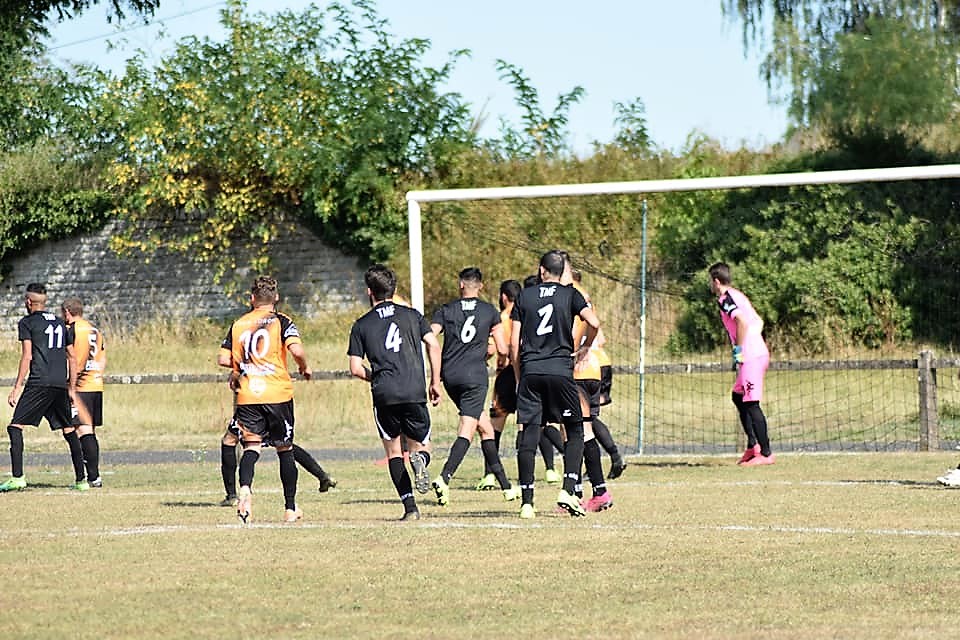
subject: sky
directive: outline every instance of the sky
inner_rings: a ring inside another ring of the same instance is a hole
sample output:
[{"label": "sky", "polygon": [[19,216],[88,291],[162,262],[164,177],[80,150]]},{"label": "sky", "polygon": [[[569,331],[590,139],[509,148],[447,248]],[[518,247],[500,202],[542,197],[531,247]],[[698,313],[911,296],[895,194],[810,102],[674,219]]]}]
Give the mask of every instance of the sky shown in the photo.
[{"label": "sky", "polygon": [[[720,0],[603,0],[591,2],[564,0],[490,0],[480,3],[451,0],[379,0],[377,10],[389,23],[388,30],[400,38],[426,38],[432,46],[424,61],[430,65],[444,64],[450,51],[467,48],[472,57],[459,60],[446,90],[461,94],[475,115],[484,114],[483,136],[497,136],[501,117],[518,127],[520,120],[513,89],[499,77],[494,64],[499,58],[519,68],[538,91],[542,110],[551,113],[559,96],[581,85],[587,94],[569,110],[570,143],[576,154],[588,154],[594,141],[611,142],[615,133],[615,102],[628,103],[638,97],[645,103],[648,132],[658,148],[680,152],[693,132],[706,134],[731,149],[743,146],[758,150],[781,139],[788,125],[784,106],[770,104],[768,91],[759,74],[760,59],[757,51],[744,51],[740,23],[722,16]],[[162,0],[151,27],[128,20],[118,28],[107,23],[104,8],[96,7],[77,19],[53,26],[48,44],[54,60],[92,63],[119,73],[125,60],[137,49],[144,49],[154,60],[161,60],[177,39],[191,34],[221,40],[225,34],[218,21],[225,3],[214,0]],[[246,0],[247,11],[251,14],[303,9],[309,0]]]}]

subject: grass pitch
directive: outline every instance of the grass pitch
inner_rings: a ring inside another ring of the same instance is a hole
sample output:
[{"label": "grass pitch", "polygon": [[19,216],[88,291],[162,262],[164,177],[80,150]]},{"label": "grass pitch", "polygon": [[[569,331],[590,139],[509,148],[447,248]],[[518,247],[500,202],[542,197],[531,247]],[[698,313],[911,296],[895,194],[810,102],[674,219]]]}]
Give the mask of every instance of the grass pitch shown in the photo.
[{"label": "grass pitch", "polygon": [[[536,520],[519,521],[517,503],[505,503],[498,492],[475,492],[471,486],[480,475],[479,458],[473,451],[452,482],[452,503],[442,509],[421,495],[422,520],[402,525],[396,521],[402,511],[385,470],[367,461],[319,461],[341,481],[338,489],[320,495],[311,476],[301,472],[299,503],[306,514],[302,524],[281,525],[282,503],[275,461],[258,464],[252,526],[239,526],[233,509],[215,506],[222,496],[218,464],[107,466],[104,489],[72,493],[69,468],[27,469],[28,491],[0,495],[0,566],[6,584],[0,596],[0,626],[10,638],[251,637],[334,638],[756,638],[919,638],[952,636],[960,622],[958,491],[940,488],[933,479],[957,461],[952,454],[783,455],[774,467],[738,469],[729,458],[637,458],[612,486],[615,507],[579,520],[552,512],[556,489],[538,483]],[[446,452],[437,450],[431,468],[438,473]]]}]

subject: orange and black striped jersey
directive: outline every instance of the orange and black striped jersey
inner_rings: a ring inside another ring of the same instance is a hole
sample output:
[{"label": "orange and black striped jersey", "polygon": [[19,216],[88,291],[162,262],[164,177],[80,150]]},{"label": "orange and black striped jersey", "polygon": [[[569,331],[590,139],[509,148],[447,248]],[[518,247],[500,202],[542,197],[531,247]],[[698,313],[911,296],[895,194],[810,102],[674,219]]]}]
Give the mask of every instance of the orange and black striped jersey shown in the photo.
[{"label": "orange and black striped jersey", "polygon": [[221,345],[221,349],[229,349],[234,372],[239,374],[239,389],[237,393],[237,405],[260,404],[275,404],[287,402],[293,398],[292,380],[287,368],[287,349],[289,345],[302,343],[297,327],[289,317],[276,311],[264,309],[254,309],[234,322]]},{"label": "orange and black striped jersey", "polygon": [[106,355],[104,339],[101,331],[87,320],[81,317],[68,326],[68,330],[74,334],[74,354],[77,365],[77,374],[76,387],[79,392],[102,392],[104,388],[103,378],[106,364]]}]

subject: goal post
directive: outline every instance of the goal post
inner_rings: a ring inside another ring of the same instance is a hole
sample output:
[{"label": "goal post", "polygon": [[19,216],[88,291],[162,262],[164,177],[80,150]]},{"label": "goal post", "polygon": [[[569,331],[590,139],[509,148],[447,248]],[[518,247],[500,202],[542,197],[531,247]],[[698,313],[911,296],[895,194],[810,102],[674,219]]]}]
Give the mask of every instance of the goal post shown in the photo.
[{"label": "goal post", "polygon": [[[770,187],[787,187],[960,178],[960,164],[871,169],[698,178],[595,183],[451,189],[411,191],[406,194],[408,213],[410,292],[411,304],[423,313],[425,301],[423,223],[425,216],[446,214],[433,211],[434,205],[481,206],[485,202],[530,201],[545,201],[597,196],[644,196],[663,193],[728,190]],[[630,375],[639,375],[639,397],[629,399],[636,404],[638,431],[634,453],[644,453],[642,436],[645,412],[643,382],[647,374],[673,375],[682,372],[724,374],[718,363],[659,363],[652,369],[645,359],[647,318],[646,243],[646,201],[643,200],[643,226],[632,230],[639,239],[643,235],[643,253],[637,256],[638,263],[643,263],[636,286],[639,297],[638,321],[640,326],[639,348],[633,352],[637,363],[621,363],[616,369]],[[795,363],[775,363],[770,370],[789,370]],[[567,248],[553,242],[539,247],[540,252],[553,248]],[[800,369],[816,369],[815,365],[804,364]],[[629,436],[621,433],[621,440]]]}]

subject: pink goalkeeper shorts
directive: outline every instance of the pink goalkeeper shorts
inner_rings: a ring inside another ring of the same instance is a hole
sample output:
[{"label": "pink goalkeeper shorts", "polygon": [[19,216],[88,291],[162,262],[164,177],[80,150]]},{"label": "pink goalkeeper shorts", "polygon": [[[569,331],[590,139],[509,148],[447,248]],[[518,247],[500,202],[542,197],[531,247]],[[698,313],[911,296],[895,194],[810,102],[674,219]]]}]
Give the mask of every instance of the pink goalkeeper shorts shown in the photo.
[{"label": "pink goalkeeper shorts", "polygon": [[739,365],[736,379],[732,391],[742,395],[745,402],[754,401],[758,402],[762,401],[764,381],[764,377],[769,365],[769,354],[758,357],[752,358]]}]

